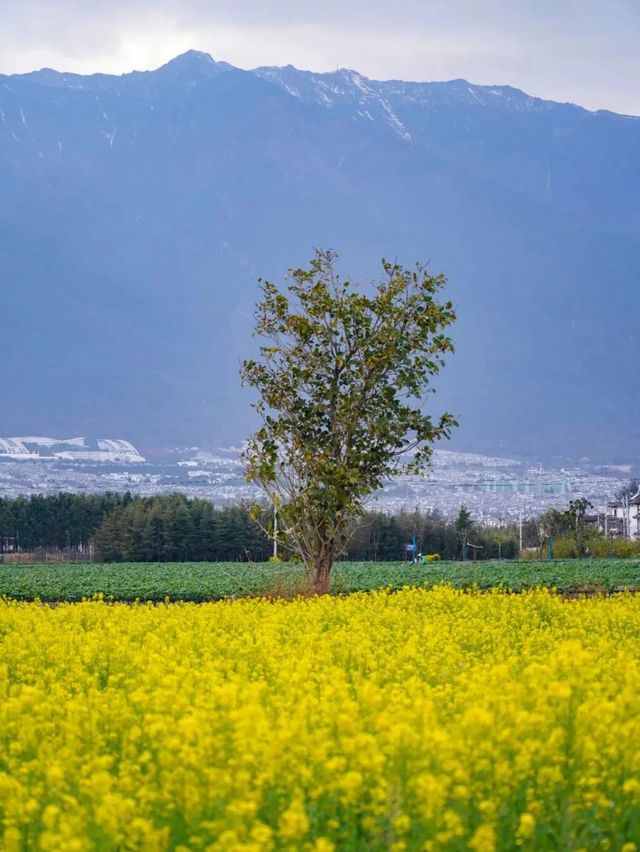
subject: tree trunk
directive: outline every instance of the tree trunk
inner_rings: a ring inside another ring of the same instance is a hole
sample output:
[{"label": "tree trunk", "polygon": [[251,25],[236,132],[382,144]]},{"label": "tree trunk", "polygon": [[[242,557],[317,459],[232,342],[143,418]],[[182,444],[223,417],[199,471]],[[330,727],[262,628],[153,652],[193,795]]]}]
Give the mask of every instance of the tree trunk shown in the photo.
[{"label": "tree trunk", "polygon": [[313,589],[315,594],[322,595],[327,594],[329,590],[330,577],[333,560],[333,552],[320,554],[314,563],[313,576]]}]

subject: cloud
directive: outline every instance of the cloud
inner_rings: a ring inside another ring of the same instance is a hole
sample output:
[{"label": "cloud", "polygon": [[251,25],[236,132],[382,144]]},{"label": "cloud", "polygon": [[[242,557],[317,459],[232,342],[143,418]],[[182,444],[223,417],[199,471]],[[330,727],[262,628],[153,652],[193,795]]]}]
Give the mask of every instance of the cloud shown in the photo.
[{"label": "cloud", "polygon": [[243,67],[289,63],[318,71],[351,66],[372,77],[431,80],[464,77],[479,83],[507,83],[544,97],[574,101],[587,106],[640,114],[640,95],[635,82],[640,75],[640,4],[635,0],[473,0],[328,0],[323,2],[292,0],[94,0],[4,0],[0,12],[0,70],[6,73],[48,66],[85,73],[99,70],[118,73],[135,68],[153,68],[192,46]]}]

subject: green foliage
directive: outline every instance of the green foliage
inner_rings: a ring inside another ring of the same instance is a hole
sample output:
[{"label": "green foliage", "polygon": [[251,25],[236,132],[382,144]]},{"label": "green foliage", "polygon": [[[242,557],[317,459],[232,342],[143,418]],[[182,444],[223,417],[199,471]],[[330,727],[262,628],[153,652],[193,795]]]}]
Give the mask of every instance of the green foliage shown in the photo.
[{"label": "green foliage", "polygon": [[[349,533],[346,551],[347,558],[354,561],[367,560],[394,560],[402,557],[404,545],[416,539],[418,553],[437,553],[443,560],[454,560],[460,557],[460,540],[455,523],[444,518],[438,513],[423,513],[417,510],[413,512],[401,511],[393,515],[376,512],[365,513],[353,526]],[[473,529],[474,558],[487,559],[502,558],[514,558],[517,554],[518,546],[517,531],[514,525],[506,526],[499,530],[491,527],[474,524]]]},{"label": "green foliage", "polygon": [[579,548],[575,536],[570,535],[553,540],[553,554],[556,559],[571,559],[579,557]]},{"label": "green foliage", "polygon": [[[134,561],[260,561],[268,559],[272,552],[271,510],[260,507],[230,506],[216,509],[206,500],[190,500],[180,495],[157,497],[139,497],[112,494],[108,495],[58,495],[46,498],[0,500],[0,514],[4,512],[2,545],[15,560],[39,547],[50,552],[58,549],[58,541],[70,544],[64,551],[87,560],[93,550],[98,561],[111,562]],[[353,561],[394,561],[403,557],[405,544],[415,537],[419,552],[439,553],[445,560],[459,557],[460,543],[453,524],[438,514],[401,511],[394,515],[378,512],[367,512],[353,522],[348,531],[344,554]],[[508,527],[500,531],[501,545],[493,528],[477,526],[474,531],[474,542],[482,547],[473,554],[480,558],[513,557],[517,549],[515,528]]]},{"label": "green foliage", "polygon": [[[166,599],[195,601],[270,593],[274,589],[299,591],[305,578],[304,567],[290,563],[188,563],[130,563],[108,564],[84,563],[17,566],[0,564],[0,595],[22,600],[74,601],[100,594],[110,598],[128,601],[141,600],[162,601]],[[563,592],[596,590],[613,591],[624,587],[640,589],[640,560],[587,559],[567,561],[533,561],[453,562],[439,561],[427,563],[337,562],[332,573],[331,592],[346,593],[389,587],[397,590],[407,585],[433,585],[445,582],[459,588],[483,588],[505,587],[517,591],[538,586],[554,587]]]},{"label": "green foliage", "polygon": [[265,535],[252,521],[248,507],[232,506],[216,509],[207,501],[197,499],[191,500],[181,495],[166,497],[138,498],[107,516],[95,535],[96,558],[100,561],[119,562],[238,561],[262,561],[268,558],[270,545]]},{"label": "green foliage", "polygon": [[573,526],[572,517],[566,512],[562,512],[554,508],[551,508],[538,518],[538,525],[540,529],[540,537],[542,541],[550,536],[556,539],[567,535],[572,532]]},{"label": "green foliage", "polygon": [[0,554],[9,551],[23,552],[44,548],[87,551],[96,530],[108,514],[127,506],[133,498],[129,493],[122,494],[84,495],[61,492],[55,496],[33,495],[28,498],[0,498]]},{"label": "green foliage", "polygon": [[464,533],[469,533],[473,528],[473,524],[470,512],[465,505],[462,505],[456,518],[455,525],[456,532],[460,535]]},{"label": "green foliage", "polygon": [[568,558],[581,557],[588,554],[585,529],[585,514],[594,507],[591,502],[585,498],[578,498],[570,501],[567,509],[563,512],[556,509],[550,509],[538,518],[538,546],[542,549],[549,538],[553,538],[553,545],[554,555],[558,558]]},{"label": "green foliage", "polygon": [[62,493],[51,496],[35,495],[30,498],[0,499],[0,557],[7,553],[17,555],[43,550],[64,552],[89,558],[93,547],[98,561],[136,561],[259,560],[268,558],[270,544],[265,537],[250,519],[248,509],[242,506],[233,506],[216,509],[206,500],[191,500],[179,494],[160,497],[135,497],[130,494],[80,495]]},{"label": "green foliage", "polygon": [[443,331],[456,319],[451,303],[436,300],[446,280],[418,265],[413,271],[382,260],[383,276],[368,296],[337,276],[334,253],[317,251],[309,268],[292,270],[286,294],[271,282],[262,282],[263,297],[256,309],[256,334],[264,340],[260,360],[244,361],[242,373],[244,383],[258,390],[260,399],[255,406],[262,419],[262,426],[250,440],[244,457],[247,478],[259,484],[279,511],[285,544],[302,558],[320,592],[326,589],[333,559],[343,548],[351,524],[362,512],[363,500],[382,485],[387,477],[401,469],[399,457],[411,450],[411,458],[404,468],[420,472],[428,463],[434,441],[448,436],[456,421],[446,412],[435,421],[420,404],[453,344]]},{"label": "green foliage", "polygon": [[461,555],[463,560],[466,560],[468,555],[468,544],[474,528],[470,513],[466,506],[462,504],[455,522],[454,527],[460,541],[461,547]]},{"label": "green foliage", "polygon": [[640,554],[640,543],[626,539],[616,538],[610,538],[602,536],[595,536],[587,539],[586,542],[587,549],[592,556],[603,558],[609,557],[624,558],[637,558]]},{"label": "green foliage", "polygon": [[585,526],[584,519],[586,514],[589,509],[593,509],[593,505],[587,498],[580,498],[570,501],[566,514],[571,523],[576,544],[576,556],[584,556],[586,551],[585,540]]}]

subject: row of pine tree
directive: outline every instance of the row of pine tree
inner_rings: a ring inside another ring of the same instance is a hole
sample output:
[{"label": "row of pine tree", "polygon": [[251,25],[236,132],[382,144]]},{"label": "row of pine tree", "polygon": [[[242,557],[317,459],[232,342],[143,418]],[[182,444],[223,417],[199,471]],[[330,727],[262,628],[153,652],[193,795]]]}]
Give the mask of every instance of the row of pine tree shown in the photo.
[{"label": "row of pine tree", "polygon": [[[248,506],[228,506],[217,508],[204,499],[189,499],[181,494],[159,497],[142,497],[125,494],[84,495],[61,493],[53,496],[35,495],[29,498],[0,499],[0,554],[8,552],[26,553],[45,550],[74,552],[81,557],[110,562],[127,561],[263,561],[271,557],[273,545],[269,536],[270,512],[265,510],[256,522]],[[459,523],[448,521],[439,514],[401,511],[393,515],[381,512],[369,512],[353,527],[344,557],[351,560],[394,561],[412,556],[405,546],[414,542],[418,553],[437,553],[443,560],[460,558],[462,551]],[[470,521],[465,536],[471,547],[470,557],[482,559],[515,556],[518,548],[515,528],[496,529],[474,525]]]},{"label": "row of pine tree", "polygon": [[125,507],[135,499],[130,493],[121,494],[109,493],[98,495],[63,493],[53,495],[33,495],[29,497],[0,498],[0,553],[10,551],[27,552],[39,549],[77,550],[81,552],[89,550],[97,530],[106,516],[117,509]]}]

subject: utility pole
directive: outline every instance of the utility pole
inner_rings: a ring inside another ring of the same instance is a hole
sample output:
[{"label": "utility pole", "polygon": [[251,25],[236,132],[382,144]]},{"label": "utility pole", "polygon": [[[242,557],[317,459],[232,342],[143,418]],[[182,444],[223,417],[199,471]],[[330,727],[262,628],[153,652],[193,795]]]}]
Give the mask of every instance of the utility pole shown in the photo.
[{"label": "utility pole", "polygon": [[612,536],[609,531],[608,514],[608,507],[609,506],[605,505],[604,526],[605,537],[607,542],[607,554],[610,559],[613,555]]},{"label": "utility pole", "polygon": [[625,539],[630,539],[630,529],[629,506],[629,500],[628,495],[625,495],[623,499],[623,531]]},{"label": "utility pole", "polygon": [[278,533],[277,518],[277,506],[274,502],[273,528],[273,559],[276,560],[278,559],[278,544],[277,537]]},{"label": "utility pole", "polygon": [[523,549],[523,527],[522,510],[520,510],[519,515],[519,554],[521,554]]}]

